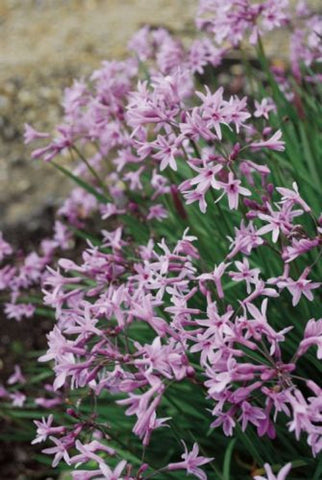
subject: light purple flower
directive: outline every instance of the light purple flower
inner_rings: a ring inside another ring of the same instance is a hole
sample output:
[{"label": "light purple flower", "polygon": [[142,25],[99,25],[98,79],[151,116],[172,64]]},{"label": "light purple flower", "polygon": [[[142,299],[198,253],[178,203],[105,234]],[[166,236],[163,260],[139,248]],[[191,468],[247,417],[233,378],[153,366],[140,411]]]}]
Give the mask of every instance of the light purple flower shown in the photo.
[{"label": "light purple flower", "polygon": [[214,460],[214,458],[210,458],[199,456],[199,448],[197,443],[194,443],[192,450],[189,452],[185,443],[183,442],[184,447],[185,451],[182,455],[183,461],[175,463],[171,463],[167,465],[167,470],[171,471],[178,470],[186,470],[188,474],[191,474],[201,480],[207,480],[207,476],[199,467]]},{"label": "light purple flower", "polygon": [[254,479],[257,480],[286,480],[286,478],[292,467],[291,463],[286,464],[278,473],[277,475],[273,474],[272,468],[268,463],[264,464],[264,468],[266,473],[266,477],[259,475],[255,475]]}]

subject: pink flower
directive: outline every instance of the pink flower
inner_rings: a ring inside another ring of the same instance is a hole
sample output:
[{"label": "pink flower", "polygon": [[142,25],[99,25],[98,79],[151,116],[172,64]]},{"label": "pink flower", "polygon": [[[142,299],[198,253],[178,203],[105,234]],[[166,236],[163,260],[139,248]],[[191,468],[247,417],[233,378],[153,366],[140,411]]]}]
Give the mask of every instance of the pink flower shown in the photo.
[{"label": "pink flower", "polygon": [[155,219],[159,221],[163,221],[161,220],[168,217],[168,211],[164,208],[162,204],[155,204],[157,205],[152,205],[149,209],[148,215],[147,216],[147,220],[150,220]]},{"label": "pink flower", "polygon": [[277,475],[278,476],[274,475],[272,469],[270,465],[266,463],[265,465],[264,463],[264,468],[267,476],[264,477],[260,475],[256,475],[253,480],[285,480],[292,467],[291,463],[286,464],[279,472]]},{"label": "pink flower", "polygon": [[23,317],[30,318],[32,317],[35,311],[35,306],[31,304],[17,303],[19,304],[11,303],[6,303],[5,306],[5,312],[7,317],[10,318],[17,320],[19,323]]},{"label": "pink flower", "polygon": [[241,181],[237,179],[234,179],[234,176],[232,172],[229,172],[228,177],[228,183],[218,182],[218,184],[222,187],[224,191],[221,196],[217,199],[215,203],[216,203],[226,194],[228,198],[229,209],[237,209],[238,207],[239,195],[250,196],[251,192],[247,189],[241,186]]},{"label": "pink flower", "polygon": [[103,460],[100,456],[95,453],[98,450],[104,451],[110,455],[115,455],[115,450],[102,444],[96,440],[94,440],[87,444],[83,444],[78,440],[75,441],[75,448],[81,453],[74,456],[70,459],[70,464],[76,464],[76,468],[81,464],[85,463],[89,461],[95,461],[99,466],[103,465]]},{"label": "pink flower", "polygon": [[24,126],[25,129],[24,134],[24,138],[25,144],[28,144],[38,139],[47,138],[50,136],[48,135],[50,134],[37,131],[32,127],[29,124],[25,123]]},{"label": "pink flower", "polygon": [[183,192],[184,197],[186,201],[186,204],[189,205],[197,201],[198,201],[199,205],[199,208],[202,213],[205,213],[207,208],[207,204],[205,199],[205,195],[203,193],[199,192],[196,190],[193,190],[189,191]]},{"label": "pink flower", "polygon": [[286,247],[283,249],[282,258],[286,263],[293,261],[299,256],[311,250],[316,247],[320,244],[320,239],[317,237],[313,239],[303,238],[298,240],[294,238],[291,245]]},{"label": "pink flower", "polygon": [[252,142],[250,145],[251,149],[255,151],[259,150],[263,148],[267,148],[271,150],[280,151],[284,151],[285,147],[285,142],[281,140],[282,134],[281,130],[278,130],[270,139],[261,141],[259,142]]},{"label": "pink flower", "polygon": [[246,288],[248,295],[251,290],[251,283],[255,283],[258,279],[260,273],[260,269],[258,268],[251,269],[249,265],[248,259],[244,257],[242,262],[238,261],[234,262],[236,266],[239,271],[234,273],[233,271],[229,272],[229,276],[236,282],[245,281],[246,283]]},{"label": "pink flower", "polygon": [[269,232],[272,232],[272,239],[273,243],[276,243],[279,237],[280,233],[282,233],[285,235],[289,235],[292,230],[293,224],[293,218],[299,216],[304,212],[301,210],[292,210],[292,206],[288,206],[284,204],[282,206],[279,210],[275,211],[271,205],[267,204],[267,208],[270,213],[259,213],[258,218],[267,222],[266,224],[257,230],[258,235],[263,235]]},{"label": "pink flower", "polygon": [[190,451],[189,453],[185,443],[182,441],[185,451],[182,455],[183,461],[175,463],[171,463],[167,466],[167,470],[171,471],[178,470],[186,470],[188,474],[192,474],[193,475],[201,480],[207,480],[207,475],[198,467],[207,463],[211,462],[215,458],[210,458],[198,456],[199,450],[198,444],[194,443],[191,453]]},{"label": "pink flower", "polygon": [[307,280],[307,276],[310,272],[310,268],[306,268],[297,280],[295,280],[288,278],[280,280],[277,284],[279,288],[287,288],[292,296],[292,305],[296,306],[299,302],[303,294],[310,302],[314,299],[313,295],[312,290],[319,288],[321,284],[317,282],[312,282],[311,280]]},{"label": "pink flower", "polygon": [[180,123],[179,126],[183,136],[191,139],[197,142],[201,138],[208,140],[214,140],[215,136],[207,125],[207,121],[201,116],[199,107],[194,107],[189,113],[189,111],[185,113],[184,122]]},{"label": "pink flower", "polygon": [[[143,445],[148,445],[150,440],[151,434],[154,430],[162,426],[168,418],[156,419],[156,410],[161,400],[164,387],[158,379],[153,386],[147,391],[141,395],[138,395],[130,393],[128,398],[116,401],[119,405],[128,405],[129,407],[126,411],[126,415],[131,415],[135,414],[137,417],[137,421],[133,428],[133,432],[142,440]],[[156,397],[152,397],[156,394]]]},{"label": "pink flower", "polygon": [[293,190],[287,188],[277,187],[276,190],[282,195],[282,199],[281,203],[284,203],[292,205],[297,204],[301,206],[305,212],[309,212],[312,210],[311,209],[307,203],[300,196],[296,182],[293,182],[292,187],[293,185]]},{"label": "pink flower", "polygon": [[168,165],[172,170],[177,171],[176,157],[180,155],[180,151],[178,147],[178,141],[174,135],[167,137],[162,135],[158,135],[157,139],[152,145],[158,152],[152,155],[154,159],[160,160],[160,171],[163,171]]},{"label": "pink flower", "polygon": [[21,371],[20,367],[17,365],[15,365],[14,369],[14,373],[9,377],[7,381],[8,385],[12,385],[16,383],[18,383],[22,384],[26,383],[26,380]]},{"label": "pink flower", "polygon": [[196,94],[203,102],[200,108],[202,112],[202,118],[206,121],[207,129],[214,129],[219,140],[223,139],[220,124],[227,124],[225,114],[225,108],[227,104],[223,99],[223,94],[224,90],[221,86],[213,95],[211,92],[206,85],[206,95],[201,92],[196,92]]},{"label": "pink flower", "polygon": [[252,222],[245,226],[244,220],[241,221],[240,228],[234,227],[234,231],[235,235],[234,238],[228,237],[231,242],[230,248],[231,250],[227,258],[229,259],[236,255],[239,251],[245,255],[249,255],[253,249],[258,247],[264,243],[264,241],[259,235]]},{"label": "pink flower", "polygon": [[205,194],[209,189],[211,187],[215,189],[219,189],[219,184],[216,178],[216,174],[222,170],[222,165],[218,164],[215,165],[212,161],[211,163],[207,164],[202,167],[198,167],[191,165],[193,169],[200,173],[189,181],[191,185],[197,185],[196,190],[198,192]]},{"label": "pink flower", "polygon": [[120,476],[126,465],[126,460],[123,460],[118,463],[118,465],[114,468],[113,472],[112,469],[105,463],[100,463],[100,469],[103,474],[105,479],[110,480],[120,480],[121,478]]},{"label": "pink flower", "polygon": [[276,107],[270,98],[264,98],[259,104],[259,102],[255,100],[255,105],[256,109],[254,113],[254,116],[258,118],[261,117],[265,118],[267,121],[269,117],[269,112],[277,110],[276,109]]},{"label": "pink flower", "polygon": [[2,261],[4,257],[12,254],[13,250],[9,243],[4,240],[2,232],[0,230],[0,262]]},{"label": "pink flower", "polygon": [[220,298],[224,298],[224,294],[221,282],[221,279],[226,270],[230,264],[230,263],[221,262],[217,267],[216,265],[212,273],[206,273],[199,276],[198,279],[202,282],[206,281],[207,280],[213,281],[215,283],[219,299]]},{"label": "pink flower", "polygon": [[266,418],[266,414],[264,412],[262,408],[252,406],[249,402],[245,401],[241,404],[241,413],[242,427],[242,431],[245,431],[249,422],[253,424],[254,425],[259,426],[261,420],[265,419]]},{"label": "pink flower", "polygon": [[316,345],[318,348],[317,355],[318,359],[322,359],[322,319],[315,321],[315,319],[310,319],[307,324],[305,328],[304,335],[304,339],[300,343],[297,353],[297,357],[303,355],[311,346]]},{"label": "pink flower", "polygon": [[12,401],[12,406],[22,408],[27,398],[26,395],[21,392],[17,391],[13,393],[9,395],[9,396]]},{"label": "pink flower", "polygon": [[279,295],[278,293],[275,289],[271,288],[267,288],[264,281],[260,279],[254,279],[255,290],[247,297],[242,301],[242,304],[245,305],[251,302],[256,298],[259,296],[276,297],[280,296]]},{"label": "pink flower", "polygon": [[65,429],[65,427],[53,427],[51,426],[54,418],[52,414],[51,413],[47,419],[43,417],[41,422],[36,420],[34,422],[37,427],[37,435],[35,439],[30,443],[34,444],[39,443],[45,441],[49,435],[53,435],[57,434],[64,433]]},{"label": "pink flower", "polygon": [[44,453],[50,455],[55,454],[52,464],[53,467],[56,467],[59,463],[61,459],[64,459],[67,464],[70,465],[70,458],[68,452],[68,447],[70,447],[70,439],[67,440],[67,437],[63,437],[62,439],[58,439],[52,436],[49,436],[50,440],[56,445],[53,447],[47,448],[41,451]]}]

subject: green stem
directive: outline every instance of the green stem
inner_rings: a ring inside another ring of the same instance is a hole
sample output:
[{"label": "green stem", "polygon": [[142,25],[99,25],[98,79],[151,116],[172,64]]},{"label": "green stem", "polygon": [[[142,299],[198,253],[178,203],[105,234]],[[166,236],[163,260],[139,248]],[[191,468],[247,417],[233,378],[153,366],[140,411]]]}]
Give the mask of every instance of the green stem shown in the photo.
[{"label": "green stem", "polygon": [[91,165],[86,158],[78,149],[76,146],[71,147],[71,149],[75,151],[75,152],[84,164],[85,164],[89,171],[97,181],[99,185],[107,196],[109,196],[109,193],[106,187],[106,186],[96,171]]}]

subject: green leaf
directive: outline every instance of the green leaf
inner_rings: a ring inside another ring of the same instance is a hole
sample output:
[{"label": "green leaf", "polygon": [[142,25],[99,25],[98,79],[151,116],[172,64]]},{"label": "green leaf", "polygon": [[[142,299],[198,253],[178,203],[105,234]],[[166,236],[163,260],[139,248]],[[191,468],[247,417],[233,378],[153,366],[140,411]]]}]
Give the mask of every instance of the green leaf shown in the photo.
[{"label": "green leaf", "polygon": [[223,470],[223,479],[225,480],[229,480],[230,478],[230,472],[231,460],[234,447],[237,440],[238,439],[232,439],[229,444],[226,450],[224,459]]},{"label": "green leaf", "polygon": [[61,172],[65,175],[71,179],[79,186],[85,190],[89,193],[95,196],[100,203],[107,203],[109,200],[106,196],[96,190],[96,189],[86,182],[79,177],[78,177],[64,167],[54,162],[51,162],[52,165]]}]

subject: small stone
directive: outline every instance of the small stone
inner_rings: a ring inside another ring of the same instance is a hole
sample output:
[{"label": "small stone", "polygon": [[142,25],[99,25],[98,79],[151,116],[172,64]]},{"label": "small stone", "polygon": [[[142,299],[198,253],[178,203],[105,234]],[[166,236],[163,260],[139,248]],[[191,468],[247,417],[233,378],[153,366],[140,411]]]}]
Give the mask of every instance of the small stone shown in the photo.
[{"label": "small stone", "polygon": [[34,98],[30,92],[25,90],[21,90],[18,94],[18,101],[24,106],[30,106],[34,104],[35,102]]},{"label": "small stone", "polygon": [[31,185],[31,184],[29,180],[25,179],[21,179],[16,183],[16,187],[19,193],[22,194],[28,192],[29,189],[30,191]]},{"label": "small stone", "polygon": [[3,90],[8,96],[12,96],[16,94],[17,87],[16,86],[14,83],[9,81],[10,82],[6,82],[3,86]]},{"label": "small stone", "polygon": [[17,132],[13,126],[9,125],[7,125],[3,130],[3,136],[5,140],[7,140],[12,141],[16,136]]},{"label": "small stone", "polygon": [[1,95],[0,96],[0,110],[5,111],[9,108],[10,104],[10,102],[7,96]]}]

